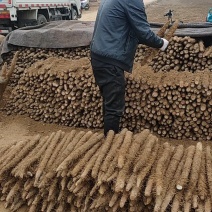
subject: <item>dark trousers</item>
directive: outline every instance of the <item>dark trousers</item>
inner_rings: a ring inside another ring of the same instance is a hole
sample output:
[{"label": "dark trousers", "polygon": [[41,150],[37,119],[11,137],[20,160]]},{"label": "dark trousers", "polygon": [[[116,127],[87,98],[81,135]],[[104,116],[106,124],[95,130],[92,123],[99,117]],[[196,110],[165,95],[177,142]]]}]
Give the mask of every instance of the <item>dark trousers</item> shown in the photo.
[{"label": "dark trousers", "polygon": [[109,64],[96,60],[92,60],[92,66],[95,79],[96,83],[99,87],[101,94],[103,98],[103,113],[104,127],[104,131],[105,137],[110,129],[117,133],[119,132],[119,123],[125,108],[125,81],[124,70],[116,66]]}]

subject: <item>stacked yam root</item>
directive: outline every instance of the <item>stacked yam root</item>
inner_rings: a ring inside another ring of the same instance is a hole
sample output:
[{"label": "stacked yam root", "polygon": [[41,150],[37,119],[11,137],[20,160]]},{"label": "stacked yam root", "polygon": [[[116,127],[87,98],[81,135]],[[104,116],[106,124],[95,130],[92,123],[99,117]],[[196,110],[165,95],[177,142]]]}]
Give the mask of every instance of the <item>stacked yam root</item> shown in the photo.
[{"label": "stacked yam root", "polygon": [[49,123],[58,123],[63,125],[79,127],[79,126],[88,128],[93,127],[95,128],[102,127],[101,112],[101,103],[100,94],[95,84],[90,67],[90,62],[88,59],[74,60],[75,61],[69,60],[53,58],[50,58],[44,62],[35,63],[31,71],[25,73],[19,82],[19,84],[14,90],[12,96],[19,93],[20,97],[16,103],[11,99],[14,104],[7,107],[9,111],[8,113],[13,112],[20,112],[20,114],[28,113],[31,118],[37,120],[42,120]]},{"label": "stacked yam root", "polygon": [[[208,140],[212,140],[212,73],[208,70],[200,71],[195,73],[187,72],[182,73],[176,71],[155,73],[147,66],[142,66],[135,64],[132,76],[126,73],[126,106],[123,118],[121,122],[121,127],[137,132],[147,128],[161,136],[177,139]],[[50,123],[55,123],[68,126],[91,128],[103,128],[102,113],[102,102],[98,88],[95,84],[89,60],[84,58],[79,60],[73,60],[64,59],[50,58],[45,61],[36,63],[26,71],[13,91],[7,107],[8,114],[14,113],[25,114],[38,121],[42,121]]]},{"label": "stacked yam root", "polygon": [[170,44],[165,52],[161,52],[152,60],[151,65],[153,69],[155,72],[162,71],[168,71],[172,70],[181,71],[189,71],[193,72],[202,70],[207,69],[211,71],[212,71],[212,46],[210,46],[206,48],[202,40],[198,40],[193,38],[187,37],[178,37],[174,36],[170,41]]},{"label": "stacked yam root", "polygon": [[0,157],[0,172],[1,200],[5,201],[5,207],[9,208],[13,211],[17,211],[22,205],[29,205],[29,212],[44,211],[44,212],[85,211],[122,211],[141,212],[145,211],[154,212],[202,211],[209,212],[212,210],[212,154],[210,146],[203,146],[201,142],[187,147],[180,145],[174,146],[169,143],[163,143],[147,129],[135,134],[125,128],[118,135],[110,130],[106,138],[101,132],[83,131],[78,131],[74,129],[67,133],[60,131],[51,133],[50,135],[44,136],[37,135],[33,137],[26,142],[22,141],[9,146],[2,147]]},{"label": "stacked yam root", "polygon": [[[63,58],[72,59],[89,58],[90,56],[90,51],[88,46],[64,49],[44,49],[36,48],[22,47],[16,46],[16,50],[20,52],[18,58],[16,66],[14,72],[10,81],[10,85],[14,87],[15,86],[16,86],[18,82],[24,71],[25,70],[27,69],[36,62],[45,60],[51,57]],[[7,54],[3,55],[3,60],[6,62],[10,65],[11,61],[14,56],[14,52],[10,52]]]}]

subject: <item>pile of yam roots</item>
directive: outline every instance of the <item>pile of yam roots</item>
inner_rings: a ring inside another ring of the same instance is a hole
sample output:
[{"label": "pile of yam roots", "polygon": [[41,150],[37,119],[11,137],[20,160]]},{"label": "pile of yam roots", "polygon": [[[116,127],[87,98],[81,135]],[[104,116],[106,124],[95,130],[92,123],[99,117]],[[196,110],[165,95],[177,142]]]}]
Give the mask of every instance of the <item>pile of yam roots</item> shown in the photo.
[{"label": "pile of yam roots", "polygon": [[[180,71],[187,71],[194,72],[199,70],[200,71],[206,69],[206,68],[212,71],[212,46],[210,46],[206,48],[203,41],[200,39],[196,39],[188,37],[178,37],[176,36],[171,39],[166,51],[165,52],[161,52],[154,57],[150,64],[155,72],[162,71],[169,71],[173,70]],[[142,61],[143,57],[143,53],[142,50],[149,49],[146,47],[141,45],[141,48],[137,50],[137,55],[139,56],[135,58],[135,61]]]},{"label": "pile of yam roots", "polygon": [[[174,69],[178,71],[188,71],[192,72],[199,71],[206,69],[212,70],[212,46],[206,47],[201,39],[195,39],[188,37],[179,37],[175,36],[170,39],[170,42],[168,48],[165,52],[160,52],[155,57],[150,65],[155,72],[162,71],[169,71]],[[64,49],[45,49],[35,48],[21,47],[17,46],[16,50],[20,52],[17,63],[16,68],[11,80],[10,85],[15,86],[25,70],[35,63],[35,62],[48,59],[50,57],[54,57],[71,59],[90,58],[90,51],[89,46]],[[135,62],[142,62],[145,58],[146,52],[150,49],[147,47],[139,44],[135,57]],[[3,59],[9,64],[11,63],[14,53],[15,52],[11,52],[3,55]]]},{"label": "pile of yam roots", "polygon": [[23,205],[29,205],[29,212],[43,211],[46,212],[54,211],[61,212],[69,211],[73,212],[78,211],[111,211],[160,212],[199,211],[211,212],[212,194],[212,154],[210,145],[204,145],[200,142],[186,147],[182,145],[175,146],[169,143],[164,143],[161,141],[148,130],[135,134],[125,128],[118,134],[114,135],[114,131],[110,131],[105,139],[101,132],[83,131],[78,131],[74,129],[69,132],[65,133],[61,131],[54,132],[49,135],[44,136],[36,135],[27,141],[20,141],[0,149],[0,182],[1,200],[5,200],[5,206],[11,209],[11,211],[16,211]]},{"label": "pile of yam roots", "polygon": [[[149,129],[161,136],[177,139],[208,140],[212,140],[212,72],[208,70],[199,71],[194,73],[190,72],[181,72],[175,71],[154,73],[148,66],[140,66],[139,63],[134,65],[133,74],[126,74],[126,93],[125,98],[126,102],[126,106],[123,117],[121,121],[121,128],[127,128],[134,132],[138,132],[144,129]],[[83,58],[78,60],[60,59],[53,57],[45,61],[41,61],[34,64],[28,69],[24,73],[13,91],[6,108],[9,114],[14,113],[25,114],[37,121],[41,121],[69,126],[89,128],[103,128],[102,113],[102,101],[99,90],[95,83],[89,59]]]}]

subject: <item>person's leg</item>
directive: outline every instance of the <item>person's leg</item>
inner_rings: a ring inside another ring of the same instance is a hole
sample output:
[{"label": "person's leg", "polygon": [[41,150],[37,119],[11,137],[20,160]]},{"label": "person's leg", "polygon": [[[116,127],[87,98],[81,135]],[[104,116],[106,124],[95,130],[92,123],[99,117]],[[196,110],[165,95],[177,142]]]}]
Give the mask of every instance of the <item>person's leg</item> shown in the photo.
[{"label": "person's leg", "polygon": [[123,114],[125,106],[125,84],[124,71],[118,67],[114,67],[113,72],[115,73],[115,77],[110,79],[112,80],[111,81],[105,85],[103,90],[104,104],[105,113],[104,116],[104,130],[105,136],[109,130],[113,130],[116,133],[120,132],[119,131],[119,126],[120,120]]},{"label": "person's leg", "polygon": [[119,127],[120,119],[124,111],[125,105],[125,83],[124,72],[121,68],[108,64],[107,64],[103,67],[93,67],[93,71],[96,82],[100,89],[103,99],[103,108],[104,130],[104,134],[106,135],[109,130],[113,130],[116,133],[120,132],[119,131]]}]

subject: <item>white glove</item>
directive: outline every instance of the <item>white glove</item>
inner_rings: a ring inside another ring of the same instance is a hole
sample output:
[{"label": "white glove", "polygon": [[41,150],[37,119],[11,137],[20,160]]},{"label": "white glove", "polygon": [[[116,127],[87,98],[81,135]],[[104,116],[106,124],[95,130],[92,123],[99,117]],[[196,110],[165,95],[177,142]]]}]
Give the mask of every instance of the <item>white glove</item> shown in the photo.
[{"label": "white glove", "polygon": [[163,45],[160,49],[161,51],[165,51],[169,43],[169,41],[163,38],[162,37],[163,42]]}]

